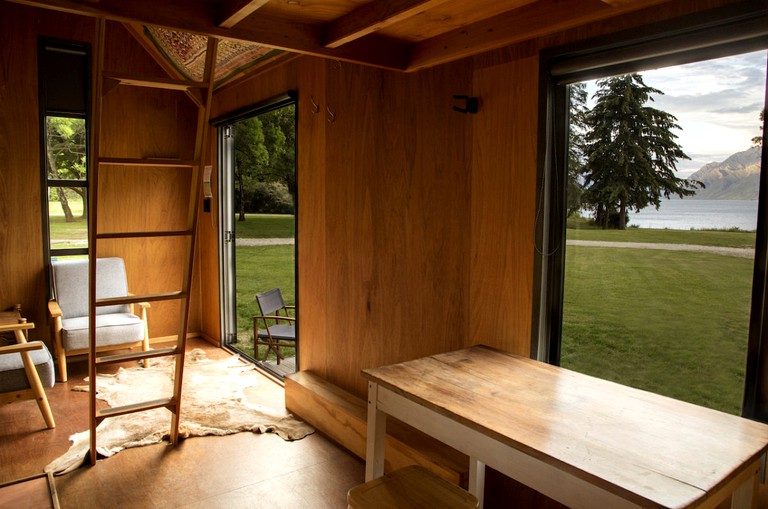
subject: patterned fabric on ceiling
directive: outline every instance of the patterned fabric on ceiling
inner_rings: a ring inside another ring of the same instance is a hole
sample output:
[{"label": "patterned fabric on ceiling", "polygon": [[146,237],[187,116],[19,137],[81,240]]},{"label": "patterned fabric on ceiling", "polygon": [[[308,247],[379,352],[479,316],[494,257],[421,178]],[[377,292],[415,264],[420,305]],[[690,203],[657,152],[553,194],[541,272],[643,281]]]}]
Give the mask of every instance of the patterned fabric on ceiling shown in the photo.
[{"label": "patterned fabric on ceiling", "polygon": [[[152,26],[144,26],[145,34],[172,65],[189,80],[199,81],[203,79],[207,41],[207,36],[169,30]],[[224,39],[219,42],[214,78],[216,84],[222,83],[239,72],[282,53],[282,51],[252,43]]]}]

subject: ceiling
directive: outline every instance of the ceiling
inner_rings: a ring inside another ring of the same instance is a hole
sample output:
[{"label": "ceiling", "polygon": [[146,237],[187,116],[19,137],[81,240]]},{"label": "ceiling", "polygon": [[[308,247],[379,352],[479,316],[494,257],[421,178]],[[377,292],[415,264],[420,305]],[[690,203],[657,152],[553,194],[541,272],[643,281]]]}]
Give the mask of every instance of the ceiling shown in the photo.
[{"label": "ceiling", "polygon": [[10,0],[19,3],[119,21],[131,27],[135,36],[142,38],[181,74],[198,72],[200,47],[204,50],[206,34],[225,39],[220,51],[227,56],[219,59],[216,80],[220,84],[247,69],[273,62],[286,54],[308,54],[401,71],[414,71],[647,7],[670,0]]}]

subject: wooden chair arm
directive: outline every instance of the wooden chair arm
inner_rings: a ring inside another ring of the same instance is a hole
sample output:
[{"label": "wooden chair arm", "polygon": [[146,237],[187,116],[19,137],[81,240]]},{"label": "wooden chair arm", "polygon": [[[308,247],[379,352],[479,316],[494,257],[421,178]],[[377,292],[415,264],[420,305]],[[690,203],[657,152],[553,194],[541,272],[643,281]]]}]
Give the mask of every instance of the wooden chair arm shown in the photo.
[{"label": "wooden chair arm", "polygon": [[62,317],[63,315],[59,305],[56,300],[52,300],[48,302],[48,309],[51,317],[53,318]]},{"label": "wooden chair arm", "polygon": [[44,345],[40,342],[33,343],[24,343],[12,345],[4,346],[0,347],[0,355],[5,354],[19,353],[22,352],[42,349]]},{"label": "wooden chair arm", "polygon": [[256,315],[251,318],[255,321],[259,319],[269,319],[276,320],[293,321],[297,320],[293,317],[274,315],[268,315],[264,316],[258,315]]}]

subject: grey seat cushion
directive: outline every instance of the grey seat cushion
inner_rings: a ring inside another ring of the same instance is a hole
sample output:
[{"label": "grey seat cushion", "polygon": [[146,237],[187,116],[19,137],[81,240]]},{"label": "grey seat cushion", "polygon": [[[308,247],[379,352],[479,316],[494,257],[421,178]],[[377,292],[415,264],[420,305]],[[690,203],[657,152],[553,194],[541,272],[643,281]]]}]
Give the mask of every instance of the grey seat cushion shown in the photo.
[{"label": "grey seat cushion", "polygon": [[[291,325],[275,325],[269,327],[269,330],[273,339],[286,340],[295,340],[295,326]],[[259,331],[258,336],[260,338],[268,338],[269,336],[266,331]]]},{"label": "grey seat cushion", "polygon": [[[17,353],[0,355],[0,392],[10,392],[30,388],[23,365],[21,354]],[[48,350],[44,345],[42,350],[34,350],[29,352],[38,372],[41,382],[44,387],[54,387],[54,364],[51,356]],[[40,343],[39,341],[29,343]]]},{"label": "grey seat cushion", "polygon": [[[144,322],[137,316],[131,313],[115,313],[111,314],[96,315],[96,340],[98,346],[109,346],[141,341],[144,337]],[[62,319],[62,341],[65,351],[88,348],[88,341],[89,325],[87,316]]]}]

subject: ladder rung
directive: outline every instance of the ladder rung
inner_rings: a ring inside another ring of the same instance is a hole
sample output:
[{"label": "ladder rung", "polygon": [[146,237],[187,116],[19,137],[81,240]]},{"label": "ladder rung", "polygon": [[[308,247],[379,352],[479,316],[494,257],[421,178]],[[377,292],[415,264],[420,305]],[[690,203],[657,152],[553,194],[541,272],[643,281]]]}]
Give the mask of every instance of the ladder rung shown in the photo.
[{"label": "ladder rung", "polygon": [[185,91],[191,88],[207,88],[206,83],[169,78],[138,76],[122,73],[109,73],[105,72],[101,74],[105,80],[113,80],[122,85],[161,89]]},{"label": "ladder rung", "polygon": [[101,157],[98,161],[100,165],[140,166],[176,167],[193,167],[199,165],[198,161],[172,158],[115,158]]},{"label": "ladder rung", "polygon": [[147,351],[133,352],[99,357],[95,360],[96,365],[105,365],[154,358],[175,355],[179,352],[176,347],[165,348]]},{"label": "ladder rung", "polygon": [[99,422],[107,418],[116,416],[145,411],[153,409],[165,407],[172,411],[174,410],[170,407],[176,407],[176,402],[174,398],[170,397],[150,401],[142,402],[121,406],[103,409],[97,411],[95,418]]},{"label": "ladder rung", "polygon": [[96,239],[109,239],[132,238],[159,237],[169,237],[188,236],[194,233],[190,230],[176,230],[172,231],[156,231],[134,232],[96,233]]},{"label": "ladder rung", "polygon": [[120,297],[97,299],[95,305],[99,307],[147,302],[182,299],[188,295],[182,291],[174,291],[176,292],[158,293],[159,294],[132,295]]}]

